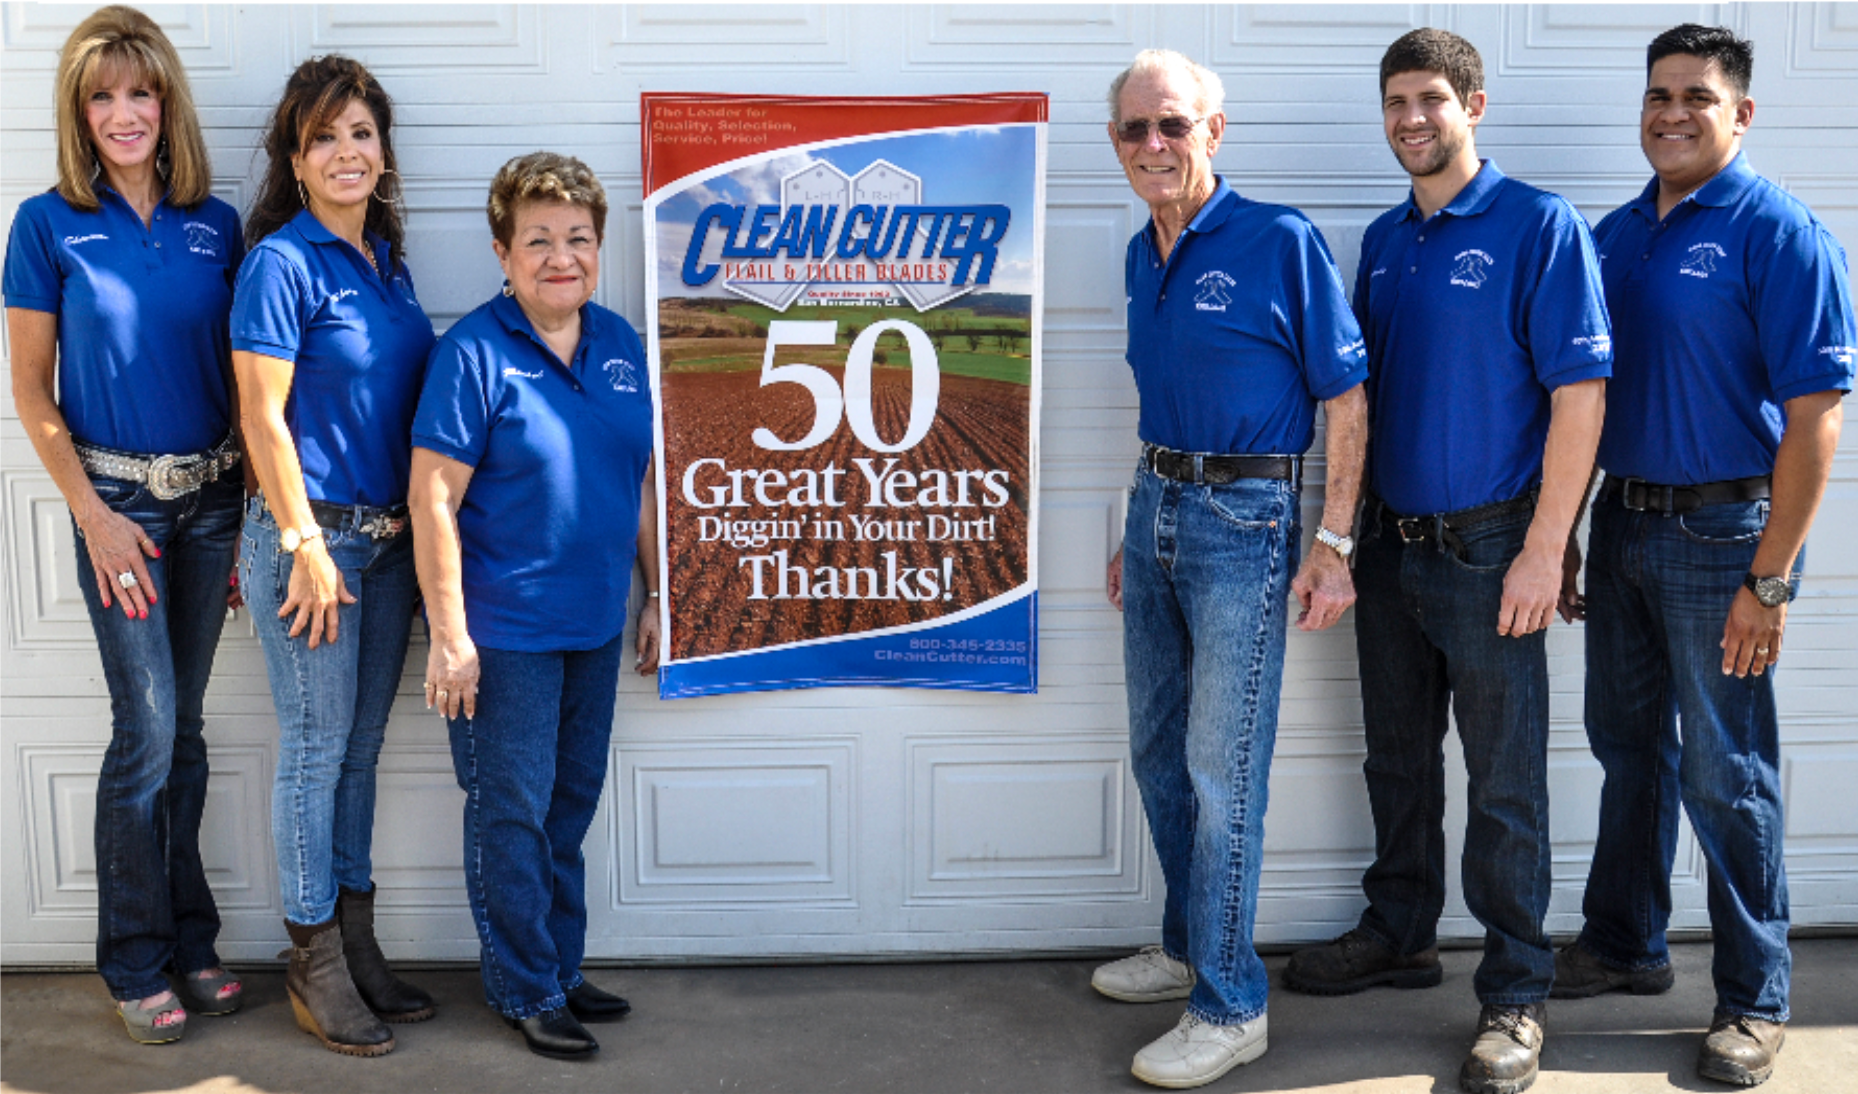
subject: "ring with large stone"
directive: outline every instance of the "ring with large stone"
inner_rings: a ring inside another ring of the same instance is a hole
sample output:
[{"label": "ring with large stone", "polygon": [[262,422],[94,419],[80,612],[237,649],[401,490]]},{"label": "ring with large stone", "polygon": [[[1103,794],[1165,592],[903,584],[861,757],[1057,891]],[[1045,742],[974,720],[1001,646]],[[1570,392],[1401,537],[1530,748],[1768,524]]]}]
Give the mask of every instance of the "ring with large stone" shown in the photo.
[{"label": "ring with large stone", "polygon": [[133,572],[128,571],[124,571],[117,575],[117,580],[120,587],[125,590],[134,588],[139,585],[139,581]]}]

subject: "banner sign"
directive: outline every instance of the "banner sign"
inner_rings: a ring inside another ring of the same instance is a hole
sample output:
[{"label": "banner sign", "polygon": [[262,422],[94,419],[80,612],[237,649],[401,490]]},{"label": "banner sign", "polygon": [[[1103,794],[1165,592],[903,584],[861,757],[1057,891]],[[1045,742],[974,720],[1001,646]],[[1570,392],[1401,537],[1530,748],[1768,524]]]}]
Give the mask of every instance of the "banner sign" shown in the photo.
[{"label": "banner sign", "polygon": [[648,340],[656,408],[663,698],[809,686],[884,685],[1028,692],[1036,690],[1038,433],[1047,98],[1040,93],[868,99],[647,93],[642,97]]}]

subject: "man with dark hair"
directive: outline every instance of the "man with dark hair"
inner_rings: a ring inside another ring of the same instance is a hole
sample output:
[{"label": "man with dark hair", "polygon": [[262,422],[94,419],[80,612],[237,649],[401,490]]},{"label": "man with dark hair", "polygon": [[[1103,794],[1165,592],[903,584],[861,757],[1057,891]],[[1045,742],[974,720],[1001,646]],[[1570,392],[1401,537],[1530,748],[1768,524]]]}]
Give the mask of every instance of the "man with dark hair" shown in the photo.
[{"label": "man with dark hair", "polygon": [[1580,215],[1562,199],[1508,178],[1476,153],[1473,134],[1487,107],[1478,52],[1459,36],[1429,29],[1412,32],[1390,46],[1381,68],[1385,138],[1413,182],[1410,198],[1374,221],[1364,238],[1353,303],[1369,349],[1369,492],[1357,560],[1357,637],[1367,754],[1364,768],[1376,830],[1376,858],[1362,879],[1369,904],[1356,927],[1331,943],[1297,952],[1285,973],[1285,986],[1319,994],[1344,994],[1378,984],[1417,989],[1441,982],[1435,932],[1446,895],[1443,738],[1454,713],[1469,777],[1469,813],[1462,870],[1465,903],[1486,929],[1485,952],[1473,984],[1483,1008],[1460,1084],[1474,1094],[1512,1094],[1534,1083],[1555,959],[1543,926],[1551,888],[1546,781],[1548,697],[1545,633],[1561,590],[1565,550],[1587,486],[1600,430],[1612,353],[1592,239]]},{"label": "man with dark hair", "polygon": [[1673,984],[1666,940],[1680,799],[1705,857],[1717,1003],[1697,1064],[1704,1077],[1749,1086],[1769,1078],[1788,1016],[1790,961],[1774,674],[1806,536],[1824,491],[1842,427],[1841,394],[1853,386],[1857,342],[1845,252],[1805,205],[1753,171],[1739,147],[1755,113],[1747,93],[1753,47],[1726,29],[1684,25],[1661,34],[1650,45],[1640,144],[1656,175],[1638,197],[1603,219],[1596,232],[1608,305],[1617,330],[1617,369],[1598,459],[1606,477],[1594,507],[1584,603],[1568,574],[1563,611],[1586,617],[1586,728],[1604,773],[1597,842],[1585,891],[1583,932],[1557,958],[1555,997],[1575,999],[1617,989],[1655,995]]}]

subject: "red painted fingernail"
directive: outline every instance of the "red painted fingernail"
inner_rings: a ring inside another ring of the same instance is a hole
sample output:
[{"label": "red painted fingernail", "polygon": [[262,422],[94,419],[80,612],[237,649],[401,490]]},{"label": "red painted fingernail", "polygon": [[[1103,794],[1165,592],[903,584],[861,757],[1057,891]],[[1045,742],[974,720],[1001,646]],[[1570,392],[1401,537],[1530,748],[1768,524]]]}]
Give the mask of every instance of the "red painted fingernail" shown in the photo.
[{"label": "red painted fingernail", "polygon": [[161,559],[161,552],[158,546],[155,547],[153,547],[154,553],[153,557],[156,559]]},{"label": "red painted fingernail", "polygon": [[146,619],[148,614],[146,609],[144,609],[139,612],[138,619]]}]

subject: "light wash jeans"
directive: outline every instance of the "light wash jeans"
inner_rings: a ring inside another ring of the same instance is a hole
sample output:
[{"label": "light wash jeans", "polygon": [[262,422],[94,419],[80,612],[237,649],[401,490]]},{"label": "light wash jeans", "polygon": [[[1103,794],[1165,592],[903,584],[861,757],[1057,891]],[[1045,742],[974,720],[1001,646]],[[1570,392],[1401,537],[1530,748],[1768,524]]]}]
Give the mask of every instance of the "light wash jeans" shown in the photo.
[{"label": "light wash jeans", "polygon": [[115,1000],[134,1000],[167,990],[164,968],[184,974],[218,966],[215,944],[221,924],[200,853],[199,834],[209,775],[203,713],[204,697],[224,620],[243,489],[236,475],[176,499],[158,500],[142,485],[100,477],[92,483],[110,509],[138,523],[161,551],[160,559],[144,559],[156,598],[145,620],[128,620],[118,602],[103,608],[81,531],[77,536],[77,580],[87,604],[111,698],[112,736],[99,776],[94,835],[98,882],[97,966]]},{"label": "light wash jeans", "polygon": [[456,777],[466,793],[463,832],[467,888],[481,946],[481,970],[488,1004],[499,1013],[518,1020],[567,1005],[564,993],[580,985],[587,923],[583,845],[605,781],[624,635],[590,651],[518,652],[478,647],[481,674],[474,717],[448,720]]},{"label": "light wash jeans", "polygon": [[1719,1012],[1787,1021],[1791,964],[1774,668],[1742,678],[1721,673],[1721,640],[1728,611],[1750,567],[1769,513],[1769,501],[1722,504],[1679,516],[1629,511],[1616,499],[1595,503],[1586,578],[1586,724],[1591,748],[1604,769],[1598,835],[1585,893],[1582,944],[1605,961],[1625,969],[1656,968],[1670,962],[1665,934],[1672,908],[1670,885],[1680,800],[1708,864],[1707,896],[1714,941],[1713,971]]},{"label": "light wash jeans", "polygon": [[1161,944],[1170,957],[1191,964],[1198,978],[1186,1009],[1207,1023],[1227,1025],[1250,1021],[1267,1009],[1268,975],[1253,946],[1270,765],[1276,730],[1286,637],[1288,588],[1299,544],[1297,487],[1286,481],[1244,480],[1228,485],[1188,484],[1164,479],[1143,466],[1137,470],[1126,522],[1122,564],[1125,654],[1133,765],[1167,888]]},{"label": "light wash jeans", "polygon": [[393,700],[403,669],[412,619],[419,594],[410,532],[379,541],[356,531],[353,514],[324,531],[329,551],[356,602],[339,607],[338,639],[308,649],[308,629],[294,639],[287,634],[293,617],[279,619],[276,613],[286,597],[294,557],[280,552],[276,522],[255,497],[248,505],[240,561],[242,588],[263,648],[280,728],[280,744],[273,789],[273,833],[284,910],[289,921],[307,926],[332,920],[340,886],[364,892],[371,888],[371,846],[374,822],[376,766]]}]

